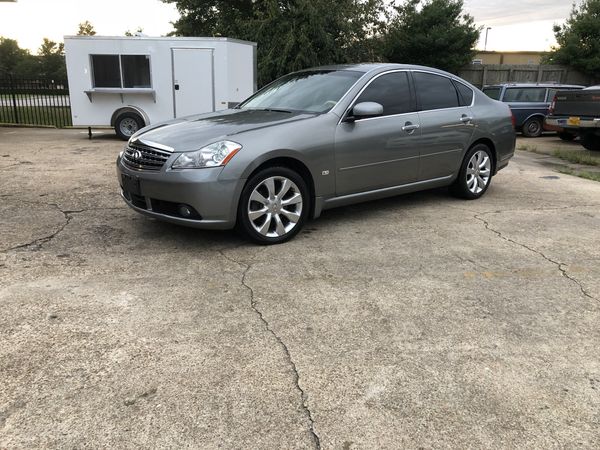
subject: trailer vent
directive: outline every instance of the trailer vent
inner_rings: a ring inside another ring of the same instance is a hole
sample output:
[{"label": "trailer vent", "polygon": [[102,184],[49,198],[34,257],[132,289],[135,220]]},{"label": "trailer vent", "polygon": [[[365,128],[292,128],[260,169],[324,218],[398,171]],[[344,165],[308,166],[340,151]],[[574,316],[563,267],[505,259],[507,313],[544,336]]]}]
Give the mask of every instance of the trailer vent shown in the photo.
[{"label": "trailer vent", "polygon": [[123,163],[128,167],[138,170],[150,170],[157,171],[161,169],[172,153],[167,151],[161,150],[137,143],[130,143],[126,148],[123,154]]}]

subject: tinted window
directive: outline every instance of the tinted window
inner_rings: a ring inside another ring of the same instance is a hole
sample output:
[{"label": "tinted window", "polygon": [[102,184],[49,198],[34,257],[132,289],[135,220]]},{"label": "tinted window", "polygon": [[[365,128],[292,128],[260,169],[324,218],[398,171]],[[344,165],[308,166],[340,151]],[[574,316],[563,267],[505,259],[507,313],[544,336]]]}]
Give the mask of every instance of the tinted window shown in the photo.
[{"label": "tinted window", "polygon": [[415,72],[414,77],[416,85],[416,89],[419,97],[421,110],[429,110],[456,107],[460,106],[459,105],[457,92],[452,81],[448,78],[434,74],[419,72]]},{"label": "tinted window", "polygon": [[358,98],[355,103],[368,102],[375,102],[381,104],[384,109],[383,115],[389,115],[405,113],[413,111],[410,89],[408,79],[408,74],[405,72],[395,72],[388,74],[382,75],[371,82]]},{"label": "tinted window", "polygon": [[118,55],[91,55],[94,87],[112,87],[121,88],[121,83],[119,57]]},{"label": "tinted window", "polygon": [[503,101],[506,102],[544,102],[546,94],[546,88],[508,88],[505,93]]},{"label": "tinted window", "polygon": [[484,88],[483,91],[487,96],[495,100],[499,100],[500,98],[501,92],[501,88],[497,87],[492,87],[488,88]]},{"label": "tinted window", "polygon": [[459,100],[460,106],[470,106],[473,100],[473,92],[470,88],[463,84],[455,81],[454,83],[457,90],[459,94]]},{"label": "tinted window", "polygon": [[278,109],[324,113],[333,108],[340,99],[348,90],[364,73],[360,72],[341,70],[342,71],[323,70],[319,71],[304,71],[285,76],[273,82],[242,103],[238,108],[249,109]]},{"label": "tinted window", "polygon": [[122,55],[121,58],[123,77],[123,88],[151,88],[150,75],[150,65],[149,56],[145,55]]},{"label": "tinted window", "polygon": [[547,100],[548,102],[552,102],[555,96],[559,90],[560,89],[549,89],[548,92]]}]

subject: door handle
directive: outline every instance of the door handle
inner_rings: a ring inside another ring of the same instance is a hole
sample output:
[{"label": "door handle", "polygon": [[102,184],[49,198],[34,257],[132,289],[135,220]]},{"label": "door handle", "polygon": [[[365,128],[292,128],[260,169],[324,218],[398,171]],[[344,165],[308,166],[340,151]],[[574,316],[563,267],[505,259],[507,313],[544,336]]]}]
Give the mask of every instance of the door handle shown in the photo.
[{"label": "door handle", "polygon": [[467,124],[473,120],[473,118],[472,116],[468,116],[463,114],[460,120],[462,122],[466,124]]},{"label": "door handle", "polygon": [[402,129],[404,131],[408,134],[410,134],[415,133],[413,132],[421,126],[418,124],[413,124],[410,122],[406,122]]}]

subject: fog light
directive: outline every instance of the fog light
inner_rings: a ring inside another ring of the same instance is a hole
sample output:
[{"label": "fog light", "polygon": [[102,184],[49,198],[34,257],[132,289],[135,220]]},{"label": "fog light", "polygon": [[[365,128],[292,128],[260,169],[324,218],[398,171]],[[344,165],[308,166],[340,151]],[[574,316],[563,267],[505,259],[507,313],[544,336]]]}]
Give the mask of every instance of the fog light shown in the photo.
[{"label": "fog light", "polygon": [[182,204],[181,204],[179,205],[178,206],[178,211],[181,216],[187,218],[191,217],[193,214],[193,213],[190,207],[186,205]]}]

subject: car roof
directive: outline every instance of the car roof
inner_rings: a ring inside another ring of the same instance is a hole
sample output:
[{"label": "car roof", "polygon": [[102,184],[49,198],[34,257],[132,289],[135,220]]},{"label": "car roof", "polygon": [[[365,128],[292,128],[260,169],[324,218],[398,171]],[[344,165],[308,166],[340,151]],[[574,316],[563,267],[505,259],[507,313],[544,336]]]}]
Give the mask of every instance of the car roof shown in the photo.
[{"label": "car roof", "polygon": [[584,88],[585,86],[580,85],[576,85],[553,83],[496,83],[498,84],[485,85],[484,88],[509,87],[532,87],[553,88]]},{"label": "car roof", "polygon": [[298,72],[321,70],[337,70],[356,71],[366,73],[374,71],[381,71],[397,69],[412,70],[425,70],[451,76],[458,78],[454,75],[439,69],[418,65],[387,63],[359,63],[355,64],[342,64],[321,66],[305,69]]}]

